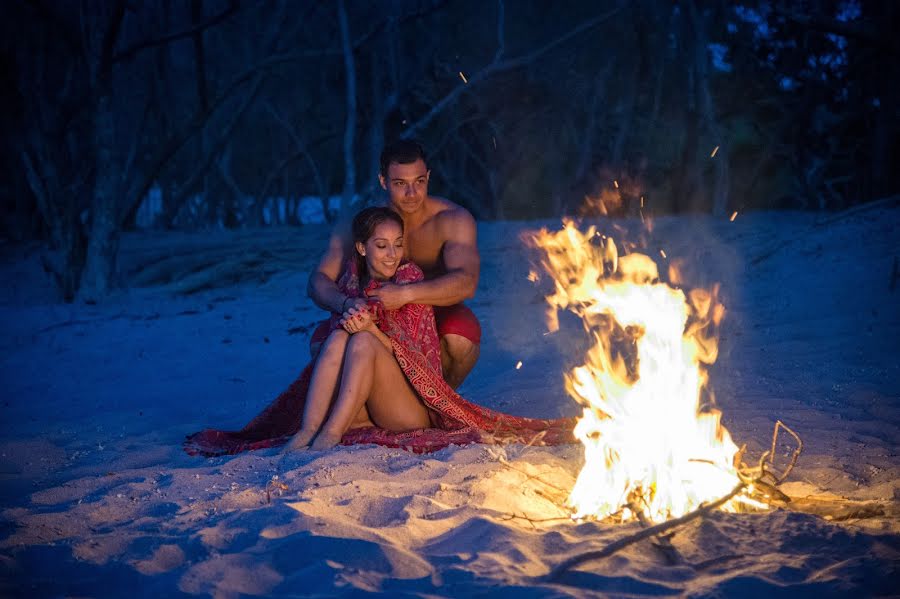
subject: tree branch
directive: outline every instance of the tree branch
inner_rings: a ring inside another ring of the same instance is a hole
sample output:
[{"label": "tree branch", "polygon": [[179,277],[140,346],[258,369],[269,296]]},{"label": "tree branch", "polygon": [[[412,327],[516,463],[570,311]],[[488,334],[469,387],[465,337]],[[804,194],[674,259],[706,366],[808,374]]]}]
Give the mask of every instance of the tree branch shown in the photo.
[{"label": "tree branch", "polygon": [[[418,10],[413,10],[396,18],[397,23],[401,23],[428,15],[448,4],[448,0],[434,0],[431,4]],[[392,17],[389,17],[374,24],[369,30],[354,41],[352,45],[354,52],[358,50],[385,27],[390,22]],[[335,55],[339,52],[333,52]]]},{"label": "tree branch", "polygon": [[97,81],[108,81],[111,74],[113,62],[113,52],[119,38],[125,13],[126,4],[124,0],[119,0],[115,5],[109,16],[101,44],[98,60]]},{"label": "tree branch", "polygon": [[[288,160],[293,160],[293,158],[302,156],[305,160],[310,168],[314,179],[314,183],[318,194],[325,199],[327,192],[320,171],[308,149],[307,146],[291,124],[287,120],[270,102],[265,102],[265,108],[282,127],[287,131],[288,135],[297,147],[297,152]],[[265,188],[267,190],[269,184],[268,179]]]},{"label": "tree branch", "polygon": [[[225,147],[238,123],[258,94],[262,86],[262,75],[258,75],[252,88],[215,144],[206,154],[202,163],[195,168],[190,178],[184,184],[176,195],[176,200],[170,214],[172,218],[176,215],[184,198],[206,173],[214,161]],[[132,198],[132,209],[137,209],[145,194]]]},{"label": "tree branch", "polygon": [[622,10],[621,5],[614,9],[587,21],[533,51],[517,57],[499,61],[495,59],[485,67],[468,78],[468,82],[458,85],[433,106],[431,110],[416,122],[409,125],[401,134],[401,138],[410,138],[426,126],[442,111],[465,91],[477,83],[497,73],[514,69],[529,64],[542,55],[580,34],[609,19]]},{"label": "tree branch", "polygon": [[227,8],[220,13],[188,29],[161,37],[156,39],[145,40],[137,43],[112,56],[112,62],[118,62],[130,59],[143,50],[159,46],[165,45],[178,40],[189,38],[199,33],[224,21],[236,12],[239,8],[239,0],[230,0]]}]

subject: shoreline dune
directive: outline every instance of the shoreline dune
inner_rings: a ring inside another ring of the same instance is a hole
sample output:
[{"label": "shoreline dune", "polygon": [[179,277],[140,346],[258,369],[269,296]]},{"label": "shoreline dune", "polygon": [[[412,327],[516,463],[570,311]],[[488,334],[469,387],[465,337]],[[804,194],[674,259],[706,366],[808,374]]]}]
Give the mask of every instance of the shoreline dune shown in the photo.
[{"label": "shoreline dune", "polygon": [[[720,223],[704,216],[658,219],[652,242],[670,257],[683,257],[698,282],[720,281],[727,311],[719,360],[710,373],[724,425],[755,457],[768,448],[774,422],[780,418],[802,436],[805,450],[784,489],[794,497],[829,496],[878,501],[890,508],[886,516],[837,522],[793,510],[744,515],[716,512],[677,529],[671,540],[682,561],[671,563],[645,540],[601,560],[586,562],[551,584],[542,577],[573,555],[598,550],[639,530],[641,525],[570,521],[562,505],[583,460],[580,446],[540,447],[471,445],[422,456],[369,445],[282,456],[277,449],[212,459],[186,457],[179,448],[183,435],[207,426],[239,427],[286,385],[305,363],[310,327],[321,315],[303,295],[304,283],[324,236],[305,229],[212,234],[195,238],[203,248],[275,248],[270,273],[184,295],[172,292],[183,280],[131,288],[99,306],[58,305],[38,268],[33,249],[7,245],[0,260],[6,281],[15,281],[0,298],[3,327],[4,432],[0,436],[0,594],[7,596],[353,595],[467,596],[510,591],[527,596],[625,596],[892,595],[899,579],[900,411],[897,292],[889,288],[900,210],[881,206],[818,228],[815,215],[759,213]],[[562,372],[579,359],[572,329],[544,336],[543,299],[527,278],[529,266],[518,236],[537,223],[489,223],[478,226],[483,262],[480,289],[471,307],[482,320],[485,339],[480,362],[460,392],[473,401],[522,416],[549,417],[578,414],[579,408],[563,391]],[[123,270],[136,279],[154,256],[164,256],[172,243],[189,251],[193,237],[138,234],[123,239]]]}]

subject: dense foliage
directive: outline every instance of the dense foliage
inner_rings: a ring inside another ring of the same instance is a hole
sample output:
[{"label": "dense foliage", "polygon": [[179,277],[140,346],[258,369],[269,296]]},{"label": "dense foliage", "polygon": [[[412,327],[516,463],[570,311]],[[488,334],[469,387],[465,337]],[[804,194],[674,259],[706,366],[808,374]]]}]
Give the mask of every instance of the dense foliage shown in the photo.
[{"label": "dense foliage", "polygon": [[868,0],[751,1],[639,0],[632,2],[477,2],[469,0],[417,0],[312,2],[231,0],[67,2],[22,0],[3,3],[3,160],[2,217],[7,236],[47,239],[46,266],[56,275],[65,298],[99,299],[114,282],[119,232],[133,225],[136,212],[150,188],[162,190],[158,227],[251,226],[262,224],[262,203],[270,196],[367,197],[377,195],[377,157],[385,138],[418,136],[431,153],[432,191],[464,204],[480,219],[541,217],[577,212],[590,196],[592,208],[611,214],[635,214],[641,200],[652,213],[783,208],[838,209],[898,192],[898,95],[896,78],[898,10],[893,3]]}]

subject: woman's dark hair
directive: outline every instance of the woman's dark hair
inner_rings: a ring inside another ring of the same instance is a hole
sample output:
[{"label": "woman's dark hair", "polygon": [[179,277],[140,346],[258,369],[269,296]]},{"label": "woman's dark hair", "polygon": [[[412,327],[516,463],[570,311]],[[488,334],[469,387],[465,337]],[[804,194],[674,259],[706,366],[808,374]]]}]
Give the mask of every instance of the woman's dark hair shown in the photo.
[{"label": "woman's dark hair", "polygon": [[388,221],[392,221],[399,225],[402,234],[404,228],[403,221],[401,217],[390,208],[377,206],[364,208],[355,215],[352,222],[352,233],[354,244],[354,253],[358,272],[361,277],[366,270],[366,264],[364,258],[355,251],[355,242],[364,243],[373,235],[377,226]]},{"label": "woman's dark hair", "polygon": [[383,150],[380,156],[380,172],[383,177],[387,177],[389,165],[393,162],[401,164],[410,164],[415,162],[420,159],[425,163],[427,169],[427,161],[424,149],[420,143],[415,140],[409,139],[400,139],[386,145]]}]

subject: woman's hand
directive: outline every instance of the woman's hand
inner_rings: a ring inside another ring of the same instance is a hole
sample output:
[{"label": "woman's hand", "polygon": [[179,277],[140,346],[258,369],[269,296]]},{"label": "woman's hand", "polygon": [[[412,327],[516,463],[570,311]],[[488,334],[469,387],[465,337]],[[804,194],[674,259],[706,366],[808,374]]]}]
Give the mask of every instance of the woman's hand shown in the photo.
[{"label": "woman's hand", "polygon": [[340,321],[341,326],[350,334],[354,334],[358,332],[368,330],[376,326],[371,312],[367,309],[358,309],[355,307],[351,307],[344,314]]}]

